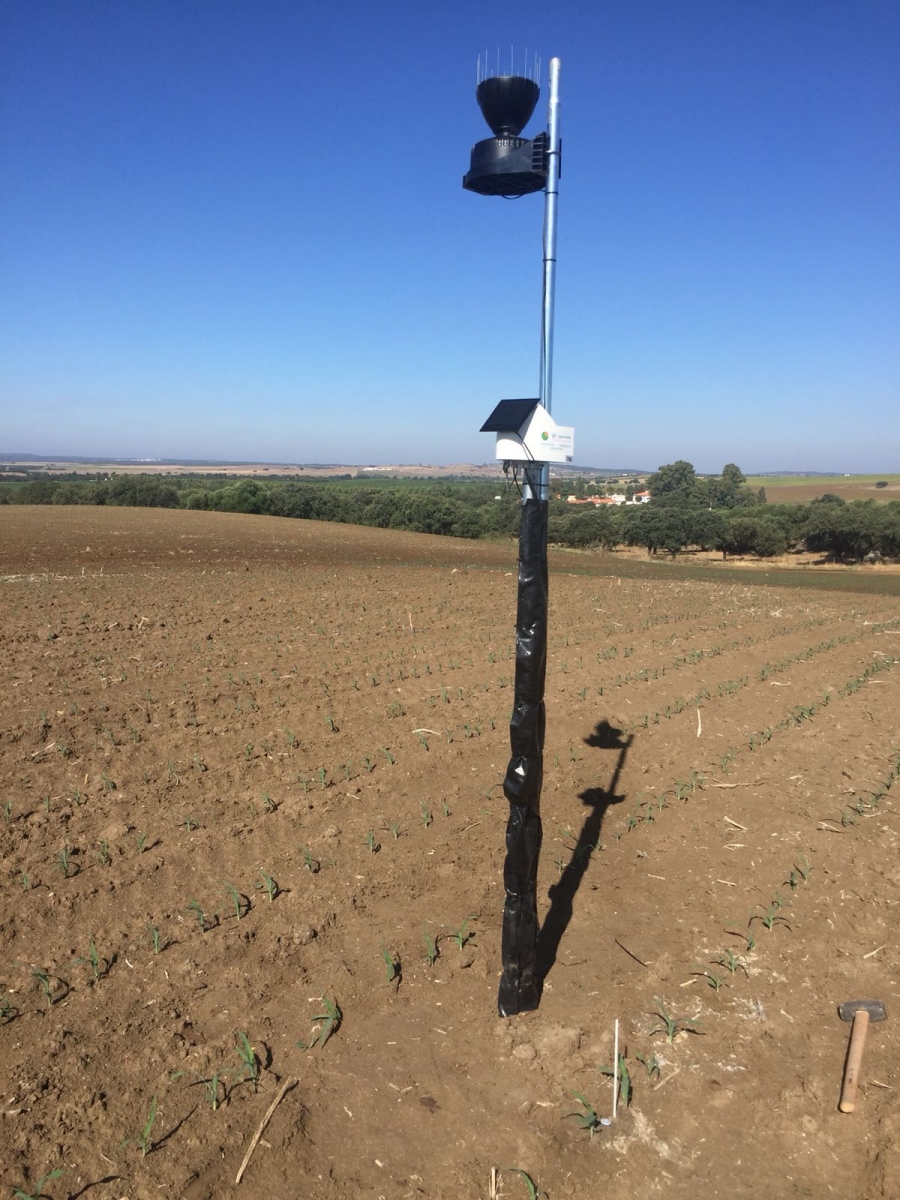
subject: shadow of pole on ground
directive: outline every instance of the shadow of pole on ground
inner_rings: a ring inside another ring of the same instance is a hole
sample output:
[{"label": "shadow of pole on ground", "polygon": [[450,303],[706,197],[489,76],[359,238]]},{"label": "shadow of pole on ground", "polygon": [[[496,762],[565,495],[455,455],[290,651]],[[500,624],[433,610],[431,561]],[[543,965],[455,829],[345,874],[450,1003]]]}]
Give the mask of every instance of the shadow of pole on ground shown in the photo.
[{"label": "shadow of pole on ground", "polygon": [[542,983],[557,961],[558,950],[573,915],[575,897],[581,885],[599,838],[605,813],[612,804],[620,803],[626,798],[616,794],[616,787],[634,735],[624,737],[621,730],[602,720],[597,725],[593,733],[584,739],[586,745],[603,750],[613,749],[618,751],[616,762],[607,788],[588,788],[579,797],[588,810],[569,862],[563,870],[558,881],[548,891],[550,907],[539,931],[536,954],[536,975]]}]

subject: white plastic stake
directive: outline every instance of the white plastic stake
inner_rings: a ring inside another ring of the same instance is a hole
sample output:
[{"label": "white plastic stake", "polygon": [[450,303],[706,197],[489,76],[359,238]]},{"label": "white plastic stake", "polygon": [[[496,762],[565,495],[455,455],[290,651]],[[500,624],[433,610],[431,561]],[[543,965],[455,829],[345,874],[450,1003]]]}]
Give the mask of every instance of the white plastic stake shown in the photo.
[{"label": "white plastic stake", "polygon": [[614,1121],[617,1115],[617,1107],[619,1088],[619,1022],[616,1018],[614,1029],[614,1074],[613,1072],[614,1086],[613,1104],[612,1115]]}]

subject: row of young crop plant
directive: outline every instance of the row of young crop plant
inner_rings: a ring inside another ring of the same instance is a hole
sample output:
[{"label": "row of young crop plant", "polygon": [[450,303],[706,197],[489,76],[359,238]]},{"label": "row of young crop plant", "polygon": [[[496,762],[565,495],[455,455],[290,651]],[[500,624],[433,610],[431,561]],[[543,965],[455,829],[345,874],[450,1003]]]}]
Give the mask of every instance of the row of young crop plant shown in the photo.
[{"label": "row of young crop plant", "polygon": [[[385,838],[389,837],[395,842],[418,826],[427,830],[432,826],[438,813],[445,819],[452,815],[447,799],[409,799],[406,812],[390,818],[380,818],[366,833],[360,842],[370,854],[382,852]],[[215,908],[192,897],[184,908],[202,933],[219,926],[224,918],[232,913],[237,920],[243,919],[253,906],[248,892],[241,891],[228,881],[223,881],[223,890],[228,902],[224,910]],[[91,851],[67,841],[49,862],[50,871],[59,871],[63,879],[72,880],[87,868],[109,866],[113,858],[108,842],[101,839]],[[338,864],[334,856],[324,862],[308,845],[297,847],[301,858],[300,866],[313,875]],[[254,886],[272,902],[283,890],[269,871],[259,868]],[[139,855],[164,844],[167,834],[164,829],[158,837],[142,831],[134,839],[135,854]],[[18,867],[20,885],[25,893],[43,884],[34,863]],[[202,827],[200,821],[190,815],[178,819],[176,828],[190,834]],[[150,924],[149,929],[155,952],[169,943],[161,935],[158,927]],[[278,806],[267,793],[263,793],[266,812],[276,812]],[[251,802],[251,816],[259,815],[256,806]],[[492,793],[489,788],[484,797],[489,801]],[[119,847],[117,857],[122,857],[123,848]],[[15,819],[7,812],[7,822]]]},{"label": "row of young crop plant", "polygon": [[[681,656],[669,668],[662,667],[651,670],[645,668],[617,676],[611,683],[597,688],[599,694],[635,683],[647,682],[661,678],[671,670],[694,664],[702,658],[716,658],[726,651],[759,644],[759,639],[747,638],[735,641],[724,647],[717,647]],[[773,663],[766,663],[757,672],[758,681],[764,681],[772,674],[785,672],[795,664],[806,662],[815,656],[840,646],[854,644],[869,635],[897,626],[899,621],[841,637],[835,637]],[[709,688],[704,688],[693,698],[678,697],[665,711],[645,715],[635,720],[633,727],[647,728],[648,724],[658,724],[661,716],[670,717],[688,708],[695,708],[704,700],[709,698]],[[729,695],[748,685],[749,677],[743,675],[737,679],[723,680],[716,684],[716,694],[720,696]]]},{"label": "row of young crop plant", "polygon": [[635,808],[627,819],[624,829],[613,834],[617,841],[623,832],[629,832],[644,822],[653,823],[667,806],[669,799],[686,800],[707,781],[704,772],[718,769],[726,773],[742,753],[753,752],[770,742],[776,735],[810,721],[834,700],[841,700],[853,694],[882,672],[891,669],[900,659],[885,657],[871,664],[836,690],[824,692],[821,697],[792,707],[790,711],[773,725],[748,734],[743,749],[733,746],[720,756],[716,764],[705,764],[703,769],[693,768],[684,779],[677,779],[668,785],[659,795],[651,797],[649,792],[639,793]]},{"label": "row of young crop plant", "polygon": [[[670,624],[697,614],[692,613],[680,615],[660,614],[639,623],[643,629],[659,624]],[[551,637],[551,648],[563,648],[576,644],[577,636],[569,620],[565,633],[555,640]],[[362,663],[389,662],[396,659],[396,649],[388,646],[380,655],[371,652],[362,658]],[[490,648],[485,654],[489,661],[497,661],[502,657],[511,658],[514,654],[514,648],[508,643],[499,649]],[[447,662],[438,659],[438,670],[453,670],[463,663],[471,665],[471,656],[467,659],[450,657]],[[415,659],[426,652],[426,648],[412,641],[403,647],[405,657]],[[702,628],[719,630],[733,626],[746,617],[745,612],[728,621],[721,621]],[[625,631],[632,631],[635,627],[633,622],[616,623],[607,628],[607,637]],[[487,641],[490,646],[494,633],[473,636],[472,641]],[[338,674],[342,674],[341,665],[350,665],[351,660],[348,654],[342,664],[335,662],[334,667]],[[814,624],[823,624],[824,618],[805,622],[800,627],[808,627]],[[596,627],[585,626],[592,638],[596,636]],[[417,668],[414,662],[409,671],[411,676]],[[433,642],[427,652],[434,654],[435,648]],[[783,632],[790,632],[795,626],[786,626]],[[207,669],[212,669],[212,659],[207,663]],[[327,674],[328,667],[325,663],[322,667]],[[203,648],[198,644],[198,653]],[[690,630],[690,637],[696,631]],[[282,652],[276,651],[280,658]]]},{"label": "row of young crop plant", "polygon": [[[305,790],[317,783],[322,787],[330,786],[341,778],[348,782],[359,773],[372,773],[380,757],[390,765],[397,761],[394,752],[383,746],[378,750],[347,759],[335,767],[319,766],[295,773],[294,780]],[[434,738],[440,738],[449,744],[458,738],[469,739],[496,728],[495,718],[489,718],[479,721],[459,723],[449,728],[413,730],[413,735],[421,749],[430,750]],[[631,724],[633,728],[644,728],[696,707],[709,698],[710,692],[705,688],[691,698],[678,697],[667,709],[635,718]],[[269,761],[275,751],[275,744],[264,740],[261,744],[243,743],[234,757],[247,763],[259,758]],[[822,652],[856,638],[832,639],[775,665],[780,671],[786,670],[795,662],[806,661],[815,652]],[[746,685],[746,677],[736,680],[722,680],[717,686],[717,694],[728,695]],[[769,727],[750,736],[751,748],[770,740],[773,731]],[[301,742],[291,729],[283,731],[288,751],[296,752]],[[401,702],[395,700],[387,709],[387,717],[406,716],[406,710]],[[434,705],[451,704],[452,696],[448,688],[431,697]],[[103,788],[116,791],[118,784],[107,770],[101,774]],[[185,769],[168,760],[168,774],[177,783]],[[203,773],[208,768],[200,755],[195,755],[188,769]],[[122,747],[110,729],[106,728],[107,750]],[[335,717],[325,716],[324,725],[329,732],[339,732]],[[897,622],[888,622],[871,627],[872,633],[890,630]],[[73,803],[81,803],[81,790],[76,786],[72,791]],[[49,728],[45,713],[39,722],[42,735]],[[67,745],[60,742],[55,744],[57,753],[71,752]],[[875,670],[880,669],[876,664],[861,677],[858,686]],[[145,767],[141,778],[144,783],[150,783],[151,776]],[[815,706],[809,712],[799,714],[800,721],[813,714]],[[130,739],[135,744],[142,739],[139,733]],[[766,677],[761,668],[760,678]]]},{"label": "row of young crop plant", "polygon": [[[414,659],[405,671],[402,663],[395,663],[381,677],[370,670],[363,677],[370,686],[418,678],[435,673],[429,661],[418,662],[415,657],[424,649],[414,643],[411,648]],[[353,665],[349,655],[345,655],[344,663],[334,663],[336,675],[332,684],[322,680],[326,698],[331,698],[331,687],[348,683],[351,690],[358,692],[363,686],[359,676],[347,680],[344,668]],[[625,683],[659,677],[667,668],[646,668],[617,677],[609,686],[621,686]],[[732,646],[697,651],[684,655],[673,661],[668,669],[678,669],[681,665],[697,660],[697,656],[714,656]],[[461,665],[472,666],[472,656],[437,660],[437,673],[456,670]],[[764,639],[752,639],[735,640],[734,647],[751,645],[795,630],[796,626],[786,626],[781,629],[770,631]],[[609,648],[598,655],[598,662],[620,656],[629,657],[635,648],[626,645],[620,651],[618,647]],[[259,712],[259,699],[252,695],[248,702],[232,696],[236,711]],[[501,659],[510,660],[514,654],[514,647],[511,641],[499,651],[489,651],[489,657],[495,662]],[[250,683],[247,674],[241,670],[237,675],[229,671],[225,677],[232,686],[246,687]],[[283,676],[273,667],[268,670],[273,680],[299,676],[299,670],[296,664]],[[214,668],[211,660],[206,663],[206,683],[214,687],[210,672]],[[264,675],[258,671],[250,674],[258,687],[262,686]],[[124,663],[116,680],[123,683],[128,678]],[[390,663],[394,658],[395,651],[389,648],[382,657]],[[568,663],[564,661],[556,668],[562,673],[568,673]],[[497,686],[505,685],[512,679],[502,676]],[[366,654],[361,665],[371,665],[371,656]],[[138,664],[137,672],[140,676],[144,673],[144,664]],[[818,622],[804,622],[803,627],[821,622],[821,618]],[[149,704],[153,704],[149,691],[146,695]],[[328,671],[327,664],[322,670],[327,677]],[[182,684],[183,691],[187,685]]]},{"label": "row of young crop plant", "polygon": [[[651,725],[659,725],[662,719],[670,719],[684,711],[694,711],[713,695],[709,687],[703,687],[694,695],[687,698],[680,696],[662,709],[633,718],[625,727],[626,733],[638,729],[646,729]],[[807,662],[816,655],[833,649],[837,646],[853,644],[867,635],[862,631],[856,634],[833,638],[785,658],[774,664],[766,663],[757,673],[758,681],[765,681],[771,674],[787,672],[794,664]],[[749,675],[744,675],[739,678],[719,681],[715,686],[715,694],[720,698],[733,695],[749,685]]]},{"label": "row of young crop plant", "polygon": [[[315,786],[325,790],[341,781],[348,782],[362,774],[371,774],[380,762],[392,766],[398,761],[394,752],[384,745],[370,753],[347,759],[333,768],[324,765],[293,771],[293,781],[304,793]],[[412,731],[416,744],[424,751],[432,750],[436,740],[449,745],[458,739],[467,740],[496,729],[496,721],[490,719],[484,722],[461,723],[445,729],[416,729]],[[778,732],[812,718],[819,709],[830,702],[831,694],[826,692],[821,698],[795,707],[774,726],[769,726],[748,735],[747,748],[753,750],[769,741]],[[645,728],[685,711],[691,711],[710,698],[710,691],[705,687],[692,698],[679,697],[667,709],[635,718],[630,724],[629,729]],[[852,693],[880,671],[893,664],[894,659],[882,659],[866,668],[861,674],[846,682],[836,695],[842,697]],[[178,784],[185,771],[204,773],[208,767],[198,754],[185,769],[169,759],[167,765],[168,779]],[[264,741],[259,749],[252,743],[245,743],[240,757],[248,764],[259,757],[267,763],[275,747]],[[744,676],[741,680],[722,680],[716,690],[721,695],[731,694],[747,684]],[[118,782],[106,771],[101,773],[101,783],[105,790],[118,790]],[[87,801],[81,787],[70,788],[72,804],[79,806]],[[13,802],[7,798],[2,809],[6,822],[11,820]],[[272,811],[276,804],[266,792],[261,795],[266,811]],[[286,730],[285,735],[289,749],[297,749],[298,739]],[[147,785],[153,778],[145,767],[141,781]],[[50,796],[45,796],[42,801],[49,812]]]}]

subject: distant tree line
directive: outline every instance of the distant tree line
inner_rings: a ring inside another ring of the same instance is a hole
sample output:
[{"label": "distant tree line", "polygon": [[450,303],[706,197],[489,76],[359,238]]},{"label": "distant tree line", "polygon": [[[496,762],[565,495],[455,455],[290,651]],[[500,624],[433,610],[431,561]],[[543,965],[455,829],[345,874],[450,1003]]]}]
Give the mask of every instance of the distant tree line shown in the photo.
[{"label": "distant tree line", "polygon": [[[900,558],[900,502],[845,501],[828,494],[808,504],[767,504],[764,489],[750,490],[738,465],[727,464],[719,476],[699,478],[691,464],[682,460],[662,466],[646,482],[653,498],[646,505],[570,505],[561,491],[551,500],[548,531],[551,543],[576,548],[642,546],[651,554],[677,554],[688,548],[720,551],[724,556],[752,554],[765,558],[804,548],[841,562],[857,562],[869,557]],[[496,483],[409,482],[338,479],[325,482],[286,478],[135,475],[90,480],[41,476],[14,485],[0,483],[0,503],[114,505],[195,509],[268,515],[370,526],[468,538],[512,537],[517,533],[520,512],[516,490],[502,490],[498,499]],[[583,491],[574,480],[557,486]]]}]

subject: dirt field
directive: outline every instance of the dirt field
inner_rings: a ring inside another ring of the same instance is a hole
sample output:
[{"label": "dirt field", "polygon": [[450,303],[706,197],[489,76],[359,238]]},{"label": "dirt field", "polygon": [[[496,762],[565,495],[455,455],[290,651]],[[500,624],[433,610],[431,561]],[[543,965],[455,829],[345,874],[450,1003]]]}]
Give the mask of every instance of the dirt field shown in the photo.
[{"label": "dirt field", "polygon": [[[321,1200],[363,1197],[488,1200],[492,1167],[500,1168],[498,1196],[527,1199],[526,1171],[549,1197],[898,1198],[900,1194],[898,855],[900,597],[611,574],[610,560],[559,556],[552,567],[540,956],[546,974],[540,1011],[505,1021],[496,1016],[508,726],[514,671],[515,549],[365,529],[226,514],[102,508],[0,508],[0,793],[2,880],[0,1183],[28,1190],[57,1168],[42,1190],[48,1197]],[[835,1006],[858,996],[884,1000],[889,1017],[870,1031],[857,1112],[836,1109],[847,1034]],[[618,1018],[632,1093],[613,1125],[590,1133],[572,1113],[610,1115],[613,1023]],[[288,1083],[238,1186],[234,1178],[264,1114]],[[426,934],[440,955],[426,962]]]},{"label": "dirt field", "polygon": [[[883,501],[900,499],[900,478],[895,473],[882,475],[770,477],[765,476],[748,478],[747,484],[755,489],[765,487],[767,501],[772,503],[805,504],[827,493],[839,496],[846,501],[873,499]],[[888,481],[887,488],[877,488],[876,483],[880,480]]]}]

